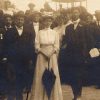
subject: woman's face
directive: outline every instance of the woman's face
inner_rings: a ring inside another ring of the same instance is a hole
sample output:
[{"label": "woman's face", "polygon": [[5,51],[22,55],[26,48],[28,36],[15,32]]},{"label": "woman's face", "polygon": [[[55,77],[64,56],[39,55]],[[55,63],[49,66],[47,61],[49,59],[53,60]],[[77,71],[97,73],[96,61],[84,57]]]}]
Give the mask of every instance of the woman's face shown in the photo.
[{"label": "woman's face", "polygon": [[52,23],[52,20],[50,19],[46,19],[44,22],[44,26],[46,27],[50,27]]}]

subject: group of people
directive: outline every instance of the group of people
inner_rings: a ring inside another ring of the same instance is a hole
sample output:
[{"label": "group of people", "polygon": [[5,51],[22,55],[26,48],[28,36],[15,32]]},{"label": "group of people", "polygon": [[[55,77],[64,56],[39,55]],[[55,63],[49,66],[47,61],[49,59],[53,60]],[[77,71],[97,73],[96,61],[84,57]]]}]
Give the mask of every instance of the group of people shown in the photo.
[{"label": "group of people", "polygon": [[[72,89],[74,97],[73,100],[81,100],[82,91],[82,87],[85,80],[86,80],[87,72],[91,71],[90,68],[91,66],[95,70],[99,72],[100,71],[99,67],[100,63],[100,52],[99,54],[100,48],[100,11],[96,11],[95,15],[96,19],[96,21],[94,20],[92,15],[85,10],[81,10],[77,7],[73,8],[69,11],[65,12],[61,12],[61,14],[55,18],[47,13],[45,16],[43,13],[43,15],[39,12],[33,10],[34,6],[34,4],[29,4],[30,10],[26,10],[25,15],[23,11],[19,11],[12,16],[12,15],[7,14],[3,14],[3,10],[0,10],[0,81],[0,93],[3,94],[7,93],[7,99],[10,100],[14,100],[16,97],[16,100],[59,100],[63,100],[63,97],[61,85],[61,80],[64,79],[70,82]],[[52,89],[50,98],[48,99],[48,96],[45,88],[42,82],[43,75],[46,69],[50,71],[52,71],[56,78]],[[27,94],[26,98],[22,97],[25,93]],[[100,79],[99,77],[98,80]]]}]

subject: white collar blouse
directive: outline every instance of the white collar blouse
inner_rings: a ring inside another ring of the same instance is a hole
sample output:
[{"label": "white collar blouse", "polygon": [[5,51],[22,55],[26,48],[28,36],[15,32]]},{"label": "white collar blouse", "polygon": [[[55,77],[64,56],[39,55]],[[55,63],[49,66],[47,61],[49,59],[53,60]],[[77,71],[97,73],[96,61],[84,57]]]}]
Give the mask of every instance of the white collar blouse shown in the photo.
[{"label": "white collar blouse", "polygon": [[57,51],[59,48],[59,34],[55,31],[49,28],[41,30],[40,30],[38,34],[36,35],[35,42],[35,46],[36,50],[41,48],[41,45],[53,45],[55,50]]}]

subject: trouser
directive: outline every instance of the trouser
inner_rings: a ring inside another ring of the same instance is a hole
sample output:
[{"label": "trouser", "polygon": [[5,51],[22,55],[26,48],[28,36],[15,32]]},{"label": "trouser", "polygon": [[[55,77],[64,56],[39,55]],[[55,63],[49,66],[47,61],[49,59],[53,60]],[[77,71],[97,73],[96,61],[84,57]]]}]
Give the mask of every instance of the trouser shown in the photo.
[{"label": "trouser", "polygon": [[[13,93],[12,91],[9,95],[8,100],[14,100],[14,99],[14,95],[16,99],[15,100],[23,100],[23,98],[24,90],[28,90],[29,91],[31,87],[32,79],[31,80],[32,76],[31,77],[32,74],[28,68],[29,67],[28,63],[24,62],[26,63],[17,62],[13,62],[12,65],[13,66],[12,69],[14,71],[16,79],[15,77],[15,89]],[[10,88],[9,89],[11,92]]]}]

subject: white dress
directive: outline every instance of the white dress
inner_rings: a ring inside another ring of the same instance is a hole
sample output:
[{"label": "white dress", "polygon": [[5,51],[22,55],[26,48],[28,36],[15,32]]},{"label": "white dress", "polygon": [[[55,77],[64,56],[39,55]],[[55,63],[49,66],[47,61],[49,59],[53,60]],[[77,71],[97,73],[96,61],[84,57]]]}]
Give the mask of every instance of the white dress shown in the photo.
[{"label": "white dress", "polygon": [[[63,100],[62,91],[61,86],[59,73],[58,68],[57,57],[57,53],[59,50],[59,35],[53,30],[49,28],[50,29],[44,29],[39,31],[39,35],[38,33],[36,37],[36,42],[34,43],[36,43],[35,47],[36,45],[36,50],[38,50],[38,52],[41,48],[45,48],[44,49],[49,47],[53,47],[53,49],[57,52],[51,56],[50,61],[50,66],[51,66],[53,70],[55,75],[56,75],[56,80],[53,88],[52,91],[50,100]],[[37,59],[36,67],[35,72],[34,78],[33,80],[33,84],[31,92],[31,95],[29,96],[29,100],[48,100],[48,98],[44,87],[42,83],[42,77],[45,70],[48,64],[48,62],[44,55],[43,55],[40,53],[39,52]],[[45,50],[48,52],[51,50],[47,49]]]}]

